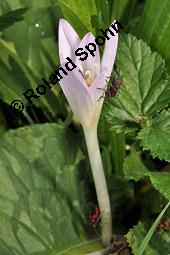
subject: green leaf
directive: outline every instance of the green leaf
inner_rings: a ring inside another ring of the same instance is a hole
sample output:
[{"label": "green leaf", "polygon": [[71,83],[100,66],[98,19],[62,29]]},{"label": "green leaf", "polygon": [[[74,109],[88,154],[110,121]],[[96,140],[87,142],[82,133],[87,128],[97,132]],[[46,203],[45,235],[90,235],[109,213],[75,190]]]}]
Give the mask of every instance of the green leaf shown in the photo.
[{"label": "green leaf", "polygon": [[19,98],[22,97],[22,93],[28,89],[30,87],[31,87],[29,78],[28,77],[28,73],[25,69],[23,64],[18,56],[13,46],[10,44],[1,39],[0,41],[1,51],[4,51],[8,60],[6,62],[5,58],[1,60],[0,61],[1,74],[0,81],[0,90],[1,98],[8,102],[8,103],[17,97]]},{"label": "green leaf", "polygon": [[170,161],[170,146],[169,148],[170,140],[170,109],[169,111],[165,111],[161,113],[152,120],[151,126],[143,128],[138,135],[138,137],[141,141],[142,147],[143,145],[144,150],[150,150],[151,155],[154,157],[158,157],[165,160]]},{"label": "green leaf", "polygon": [[170,88],[166,73],[165,65],[164,61],[159,54],[151,52],[150,48],[141,40],[137,39],[131,35],[121,35],[120,39],[117,56],[116,64],[117,64],[122,82],[120,89],[115,97],[105,103],[104,114],[111,125],[117,128],[122,127],[135,127],[140,121],[141,123],[142,118],[146,118],[146,120],[154,115],[158,111],[165,107],[168,104],[170,96]]},{"label": "green leaf", "polygon": [[[88,229],[86,221],[87,203],[85,196],[84,187],[88,187],[81,178],[82,169],[80,169],[79,164],[84,157],[79,148],[79,142],[76,136],[60,126],[56,124],[45,124],[43,125],[35,125],[10,131],[4,134],[0,139],[0,164],[1,168],[0,175],[0,240],[0,246],[1,254],[5,255],[24,254],[34,254],[45,255],[53,253],[57,254],[67,248],[71,247],[77,243],[88,241]],[[94,249],[96,246],[94,241]]]},{"label": "green leaf", "polygon": [[[14,99],[18,99],[22,101],[25,105],[29,104],[23,95],[24,92],[33,87],[35,91],[35,89],[38,85],[38,79],[33,79],[36,78],[32,76],[29,69],[21,59],[16,52],[12,44],[5,41],[1,39],[0,42],[1,49],[0,51],[3,51],[4,57],[0,62],[1,73],[0,82],[0,96],[6,103],[10,104]],[[40,99],[38,100],[34,100],[34,103],[39,106],[43,106],[48,108],[51,112],[52,110],[50,106],[44,95],[44,97],[40,97]]]},{"label": "green leaf", "polygon": [[22,8],[12,11],[9,12],[5,14],[0,16],[0,31],[2,31],[6,28],[10,26],[16,22],[20,21],[24,19],[23,15],[25,14],[28,9],[26,8]]},{"label": "green leaf", "polygon": [[[25,16],[25,19],[6,29],[3,34],[3,39],[0,40],[0,52],[1,56],[0,67],[1,71],[0,84],[0,95],[3,100],[8,103],[12,102],[15,99],[21,99],[25,101],[22,103],[28,103],[22,94],[30,88],[36,89],[38,85],[42,84],[42,78],[50,79],[49,77],[59,64],[57,49],[56,34],[56,23],[59,19],[61,15],[60,9],[56,5],[43,0],[37,4],[35,1],[23,2],[22,4],[16,1],[11,3],[11,1],[5,0],[3,5],[0,3],[1,10],[6,9],[3,11],[9,11],[14,8],[25,7],[30,9]],[[34,100],[35,105],[43,107],[54,115],[59,111],[63,111],[64,107],[64,103],[58,95],[59,93],[59,87],[56,85],[38,100]]]},{"label": "green leaf", "polygon": [[[164,232],[163,234],[162,231],[159,235],[159,233],[154,233],[151,240],[146,249],[144,254],[147,255],[167,255],[169,251],[169,246],[170,244],[169,239],[170,241],[170,236],[168,232]],[[129,243],[131,248],[134,255],[137,255],[138,249],[141,243],[147,234],[148,230],[148,228],[146,228],[146,226],[141,223],[139,223],[139,224],[129,231],[127,235],[127,239]]]},{"label": "green leaf", "polygon": [[75,30],[79,31],[79,35],[82,36],[84,36],[84,34],[90,31],[95,33],[94,24],[97,18],[97,9],[95,3],[95,1],[91,0],[87,1],[81,0],[78,1],[74,0],[59,0],[59,5],[60,5],[65,19],[72,24],[75,29]]},{"label": "green leaf", "polygon": [[163,55],[167,62],[167,66],[169,71],[170,69],[170,47],[169,43],[170,39],[170,18],[169,13],[170,5],[170,1],[152,0],[147,0],[145,4],[145,7],[139,23],[138,25],[137,34],[139,36],[149,44],[155,50],[156,50]]},{"label": "green leaf", "polygon": [[104,167],[105,174],[107,179],[108,179],[109,182],[110,178],[110,177],[112,173],[112,165],[110,156],[110,152],[108,148],[109,147],[103,146],[102,151],[102,160]]},{"label": "green leaf", "polygon": [[57,251],[57,253],[55,252],[49,255],[82,255],[87,254],[85,255],[91,254],[91,252],[97,251],[101,251],[102,247],[101,243],[99,241],[95,240],[90,240],[92,241],[86,241],[79,243],[76,244],[68,248],[64,249],[63,249],[58,253]]},{"label": "green leaf", "polygon": [[116,174],[117,178],[121,178],[123,175],[123,165],[125,154],[125,131],[123,130],[117,134],[115,130],[111,130],[110,133],[110,148],[113,161],[114,169],[114,173]]},{"label": "green leaf", "polygon": [[121,24],[126,25],[131,17],[135,6],[135,0],[115,0],[111,1],[111,9],[110,7],[111,13],[111,20],[113,20],[115,19],[121,22]]},{"label": "green leaf", "polygon": [[[106,29],[110,24],[111,23],[109,15],[109,5],[107,0],[99,1],[101,0],[96,0],[96,2],[95,0],[98,14],[99,17],[98,17],[100,24],[101,27],[100,28],[104,28]],[[99,28],[98,26],[98,31],[99,29]]]},{"label": "green leaf", "polygon": [[169,200],[170,200],[170,173],[166,172],[157,172],[149,171],[143,163],[141,157],[140,158],[140,153],[133,150],[132,151],[125,159],[124,162],[124,175],[126,179],[130,180],[134,179],[133,180],[137,181],[144,177],[149,177],[155,189],[157,190]]},{"label": "green leaf", "polygon": [[129,180],[134,179],[132,180],[138,181],[146,175],[148,171],[145,165],[144,165],[140,156],[140,152],[138,152],[133,149],[132,150],[129,155],[125,158],[124,163],[124,174],[125,178]]},{"label": "green leaf", "polygon": [[[57,52],[55,47],[51,47],[51,53],[48,57],[48,52],[46,53],[42,42],[48,38],[52,40],[56,41],[55,36],[56,23],[59,19],[61,15],[59,8],[55,6],[48,3],[48,5],[44,6],[40,4],[35,8],[31,7],[25,16],[24,20],[20,22],[15,24],[7,29],[3,35],[3,39],[10,41],[14,43],[16,50],[18,54],[22,59],[22,61],[26,63],[34,72],[42,78],[47,67],[43,65],[43,59],[45,56],[49,62],[50,60],[52,64],[50,68],[50,72],[53,71],[52,68],[55,68],[58,63],[56,63],[57,58]],[[20,6],[30,7],[33,1],[30,1],[30,3],[24,3]],[[53,63],[54,57],[56,54],[56,59]],[[58,17],[54,19],[54,15]],[[15,31],[15,38],[13,35]]]},{"label": "green leaf", "polygon": [[141,244],[137,252],[137,255],[142,255],[148,244],[158,224],[161,219],[166,211],[170,205],[170,200],[165,207],[161,212],[151,227],[147,233],[147,234]]},{"label": "green leaf", "polygon": [[150,176],[151,181],[155,189],[156,189],[161,193],[168,199],[170,200],[170,173],[163,172],[161,173],[158,172],[158,173],[153,172],[153,173],[148,174],[148,176]]},{"label": "green leaf", "polygon": [[160,232],[162,233],[154,232],[156,228],[156,227],[170,204],[170,202],[168,202],[164,209],[161,212],[149,230],[148,232],[144,224],[140,223],[128,232],[127,237],[127,239],[132,249],[133,254],[136,255],[141,255],[143,254],[148,255],[152,254],[153,255],[167,255],[169,251],[170,241],[170,234],[167,232]]}]

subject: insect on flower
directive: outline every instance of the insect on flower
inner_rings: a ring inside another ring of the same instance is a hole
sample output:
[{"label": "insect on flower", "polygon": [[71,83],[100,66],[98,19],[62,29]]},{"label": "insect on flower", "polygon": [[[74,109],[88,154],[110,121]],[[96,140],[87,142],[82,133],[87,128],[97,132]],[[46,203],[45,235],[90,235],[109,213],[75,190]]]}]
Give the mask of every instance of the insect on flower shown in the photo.
[{"label": "insect on flower", "polygon": [[100,216],[100,212],[99,207],[95,206],[91,211],[88,217],[90,227],[95,228],[96,228],[98,221],[99,223]]},{"label": "insect on flower", "polygon": [[96,88],[99,89],[100,89],[104,91],[104,95],[100,96],[100,99],[99,97],[98,101],[102,98],[109,99],[115,96],[117,93],[121,85],[121,82],[119,78],[118,80],[118,78],[114,76],[111,82],[112,83],[108,82],[107,85],[106,89],[100,88]]}]

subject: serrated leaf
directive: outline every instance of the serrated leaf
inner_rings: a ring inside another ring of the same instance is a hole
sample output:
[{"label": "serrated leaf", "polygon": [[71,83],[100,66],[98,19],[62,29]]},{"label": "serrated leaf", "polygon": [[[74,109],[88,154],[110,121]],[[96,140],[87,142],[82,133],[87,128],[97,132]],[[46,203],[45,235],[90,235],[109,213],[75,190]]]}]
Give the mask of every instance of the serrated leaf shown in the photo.
[{"label": "serrated leaf", "polygon": [[161,173],[151,172],[153,173],[148,174],[150,177],[152,183],[155,188],[156,189],[161,193],[168,199],[170,200],[170,173],[163,172]]},{"label": "serrated leaf", "polygon": [[[167,255],[169,251],[170,239],[170,234],[167,232],[163,232],[165,233],[155,233],[152,238],[146,249],[144,254],[147,255]],[[148,228],[141,223],[139,223],[139,224],[129,231],[127,235],[127,239],[132,249],[134,255],[137,255],[137,252],[140,245],[147,233],[148,229]]]},{"label": "serrated leaf", "polygon": [[144,149],[145,150],[150,150],[151,155],[154,157],[158,157],[165,160],[170,161],[170,115],[170,111],[165,111],[156,116],[152,121],[151,126],[143,128],[138,135],[138,140],[139,138]]},{"label": "serrated leaf", "polygon": [[150,228],[142,242],[139,247],[137,251],[137,255],[142,255],[149,243],[151,238],[152,238],[154,232],[157,226],[164,214],[168,208],[170,204],[170,201],[169,201],[158,216]]},{"label": "serrated leaf", "polygon": [[129,180],[133,180],[137,181],[144,177],[149,177],[155,189],[157,190],[169,200],[170,200],[170,173],[166,172],[157,172],[149,171],[143,163],[141,159],[140,153],[135,151],[133,151],[125,158],[124,163],[124,174],[125,178]]},{"label": "serrated leaf", "polygon": [[84,157],[79,148],[77,137],[62,127],[56,124],[46,124],[42,125],[35,125],[10,131],[4,134],[0,139],[0,223],[0,250],[3,255],[26,254],[32,254],[47,255],[53,252],[62,251],[65,246],[70,247],[76,243],[86,241],[88,236],[88,231],[85,212],[87,203],[84,193],[84,188],[85,184],[81,177],[81,170],[78,165]]},{"label": "serrated leaf", "polygon": [[137,34],[141,38],[147,42],[152,48],[162,54],[167,61],[167,66],[170,71],[170,48],[169,44],[170,38],[170,18],[169,13],[170,5],[170,1],[152,0],[147,0],[145,4],[145,7],[139,23],[138,25]]},{"label": "serrated leaf", "polygon": [[141,255],[143,254],[148,255],[152,254],[153,255],[167,255],[169,251],[170,241],[170,233],[168,232],[164,232],[158,233],[160,232],[154,232],[156,227],[170,204],[170,202],[168,202],[164,209],[161,212],[149,230],[148,231],[148,227],[140,222],[139,224],[129,231],[127,235],[127,239],[132,249],[133,254],[136,255]]},{"label": "serrated leaf", "polygon": [[141,40],[136,39],[135,37],[129,34],[120,36],[120,38],[118,50],[116,63],[118,67],[122,83],[117,95],[113,98],[105,103],[104,114],[111,125],[117,127],[132,127],[137,125],[141,119],[141,117],[145,117],[146,119],[154,115],[158,111],[165,107],[168,104],[170,96],[170,87],[167,79],[165,66],[165,62],[158,53],[152,53],[149,46]]}]

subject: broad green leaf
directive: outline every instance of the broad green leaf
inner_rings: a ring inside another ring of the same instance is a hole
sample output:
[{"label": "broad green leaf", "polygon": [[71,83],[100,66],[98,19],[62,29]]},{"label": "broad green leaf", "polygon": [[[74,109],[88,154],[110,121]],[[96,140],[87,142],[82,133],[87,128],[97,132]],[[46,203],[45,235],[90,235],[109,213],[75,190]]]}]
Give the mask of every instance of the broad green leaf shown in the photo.
[{"label": "broad green leaf", "polygon": [[[67,249],[77,243],[88,241],[89,231],[86,219],[87,207],[87,202],[84,190],[87,186],[81,178],[82,170],[79,166],[80,162],[84,157],[79,148],[77,137],[60,126],[56,124],[46,124],[42,125],[35,125],[6,132],[0,139],[0,231],[0,246],[1,254],[5,255],[24,254],[30,254],[47,255],[52,253],[57,254],[67,248]],[[94,251],[96,246],[94,243]]]},{"label": "broad green leaf", "polygon": [[68,248],[64,249],[62,248],[60,252],[55,252],[49,255],[83,255],[87,254],[86,255],[90,254],[95,251],[101,251],[102,249],[102,247],[101,242],[100,242],[97,240],[94,240],[90,241],[85,241],[74,245]]},{"label": "broad green leaf", "polygon": [[24,19],[23,14],[25,14],[28,9],[26,8],[22,8],[12,11],[9,12],[5,14],[0,16],[0,31],[2,31],[6,28],[10,26],[16,22],[20,21]]},{"label": "broad green leaf", "polygon": [[145,4],[145,7],[139,23],[138,25],[137,34],[144,40],[155,50],[156,50],[163,55],[167,62],[168,71],[169,69],[170,71],[170,47],[169,43],[170,39],[170,18],[169,13],[170,5],[170,1],[166,0],[165,1],[157,0],[158,1],[152,0],[147,0]]},{"label": "broad green leaf", "polygon": [[149,233],[150,235],[150,232],[148,232],[149,229],[143,223],[139,223],[139,224],[129,231],[127,235],[126,236],[131,248],[134,255],[142,255],[140,254],[149,255],[165,255],[169,254],[170,240],[170,236],[169,232],[162,232],[161,230],[160,234],[158,231],[153,234],[151,239],[149,243],[144,251],[144,253],[140,253],[139,248],[139,247],[144,239],[147,235]]},{"label": "broad green leaf", "polygon": [[151,155],[154,157],[158,157],[165,160],[170,161],[170,115],[170,111],[164,111],[154,118],[150,126],[148,127],[143,128],[138,135],[138,137],[141,141],[144,150],[150,150]]},{"label": "broad green leaf", "polygon": [[31,87],[29,77],[28,79],[28,74],[25,70],[23,64],[17,56],[17,54],[15,50],[11,45],[12,44],[7,43],[1,39],[0,41],[1,51],[4,51],[6,54],[8,59],[7,63],[5,59],[0,59],[1,76],[0,77],[0,90],[1,98],[8,102],[8,103],[17,96],[21,97],[23,92],[27,90],[27,88]]},{"label": "broad green leaf", "polygon": [[[40,4],[38,8],[30,8],[26,14],[24,20],[20,22],[15,24],[7,29],[3,35],[3,39],[14,42],[15,47],[18,54],[27,65],[38,75],[42,78],[44,75],[45,69],[49,67],[43,64],[43,58],[46,57],[47,61],[51,60],[50,64],[52,63],[50,71],[51,72],[53,71],[52,68],[55,68],[58,63],[57,60],[57,55],[56,46],[52,48],[50,44],[51,53],[49,56],[49,52],[46,53],[45,49],[42,44],[45,39],[49,38],[54,41],[56,41],[55,36],[56,38],[56,24],[59,19],[60,15],[59,9],[55,6],[51,6],[49,5],[44,7]],[[23,3],[23,6],[29,7],[29,4]],[[53,61],[56,54],[56,58],[55,62]],[[54,15],[57,16],[54,21]],[[15,30],[15,38],[13,35]]]},{"label": "broad green leaf", "polygon": [[[101,27],[100,28],[105,28],[105,29],[109,26],[111,22],[110,19],[109,11],[110,7],[109,9],[109,4],[107,0],[99,1],[101,0],[97,0],[95,1],[96,3],[97,10],[98,14],[98,18],[100,23],[100,26],[103,26]],[[99,30],[99,26],[98,29]]]},{"label": "broad green leaf", "polygon": [[132,152],[125,158],[124,163],[124,172],[125,178],[129,180],[133,180],[137,181],[144,177],[149,177],[155,189],[157,190],[169,200],[170,200],[170,173],[166,172],[163,172],[149,171],[143,163],[140,154],[140,152],[137,152],[132,150]]},{"label": "broad green leaf", "polygon": [[111,6],[110,10],[111,20],[113,20],[115,19],[119,21],[124,25],[128,25],[127,24],[132,15],[135,5],[135,0],[115,0],[111,1]]},{"label": "broad green leaf", "polygon": [[[31,1],[22,3],[18,1],[11,3],[11,1],[5,0],[4,4],[0,3],[1,12],[9,11],[16,7],[24,7],[29,8],[24,20],[13,25],[5,30],[3,34],[3,40],[0,41],[1,45],[0,49],[1,57],[0,66],[1,70],[0,85],[1,86],[0,91],[1,98],[8,103],[9,103],[15,99],[21,99],[28,103],[22,95],[22,93],[31,88],[35,90],[38,85],[42,84],[42,78],[46,78],[48,80],[50,75],[52,74],[59,64],[57,49],[56,34],[56,23],[59,19],[61,15],[59,8],[55,4],[44,1],[37,1],[39,2]],[[60,97],[59,101],[57,99],[59,92],[58,85],[55,86],[38,100],[34,100],[35,105],[42,106],[54,115],[56,115],[57,111],[64,109],[64,104]],[[12,42],[9,47],[8,41]],[[7,87],[7,91],[3,88]]]},{"label": "broad green leaf", "polygon": [[166,73],[165,65],[164,61],[159,54],[151,52],[150,48],[141,40],[137,39],[131,35],[121,35],[120,38],[118,50],[116,63],[118,67],[122,83],[117,95],[113,98],[105,103],[104,114],[111,125],[117,127],[134,127],[144,118],[148,119],[168,104],[170,96],[170,88]]},{"label": "broad green leaf", "polygon": [[[0,82],[0,96],[6,103],[10,104],[13,100],[18,99],[22,101],[26,106],[28,103],[23,94],[26,91],[30,88],[33,88],[35,92],[36,87],[40,84],[41,80],[42,77],[36,77],[32,74],[30,69],[22,60],[15,50],[13,44],[7,42],[1,39],[0,42],[0,52],[3,52],[2,56],[3,56],[0,60],[0,67],[1,71]],[[57,103],[56,102],[55,108],[52,107],[51,102],[50,100],[47,100],[46,96],[48,96],[48,94],[53,94],[56,89],[57,91],[57,88],[55,87],[45,95],[40,97],[40,99],[32,101],[38,106],[43,106],[47,108],[48,110],[53,112],[56,107]]]},{"label": "broad green leaf", "polygon": [[77,1],[75,0],[60,0],[58,1],[65,19],[71,23],[74,27],[79,33],[80,36],[84,36],[84,34],[90,31],[95,33],[94,24],[96,24],[97,16],[97,10],[96,6],[95,1],[91,0],[86,1],[82,0]]}]

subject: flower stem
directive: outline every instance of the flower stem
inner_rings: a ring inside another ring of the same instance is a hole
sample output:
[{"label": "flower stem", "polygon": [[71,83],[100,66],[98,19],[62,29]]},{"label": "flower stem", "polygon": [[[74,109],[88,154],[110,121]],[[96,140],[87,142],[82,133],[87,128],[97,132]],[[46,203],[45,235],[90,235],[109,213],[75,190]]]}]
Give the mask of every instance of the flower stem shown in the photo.
[{"label": "flower stem", "polygon": [[94,180],[97,196],[99,206],[101,215],[101,219],[102,227],[101,225],[102,235],[102,242],[104,246],[108,246],[110,244],[112,235],[112,222],[111,209],[109,196],[105,177],[104,172],[103,166],[100,153],[97,135],[97,128],[98,127],[94,126],[89,128],[84,128],[85,140],[86,140],[87,148],[88,152]]}]

